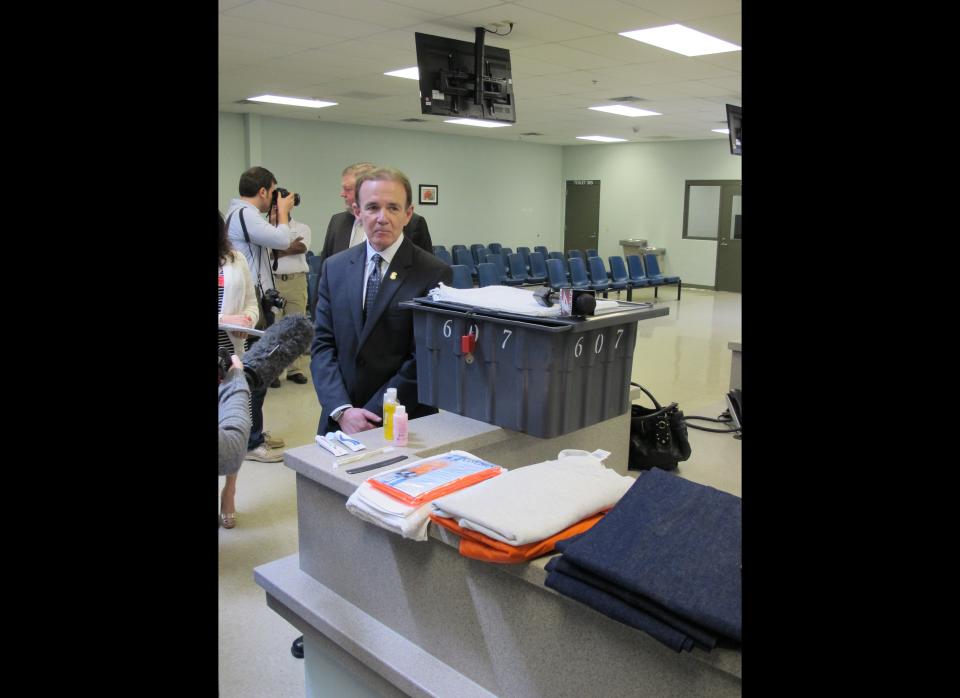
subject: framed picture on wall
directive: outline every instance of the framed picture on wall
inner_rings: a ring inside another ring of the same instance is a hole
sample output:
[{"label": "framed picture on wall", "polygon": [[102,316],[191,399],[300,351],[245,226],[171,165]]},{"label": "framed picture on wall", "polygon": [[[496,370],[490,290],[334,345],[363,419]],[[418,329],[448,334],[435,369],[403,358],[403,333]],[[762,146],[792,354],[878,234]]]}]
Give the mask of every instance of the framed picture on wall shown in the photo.
[{"label": "framed picture on wall", "polygon": [[421,184],[419,187],[419,203],[422,205],[436,205],[438,202],[438,185],[431,185]]}]

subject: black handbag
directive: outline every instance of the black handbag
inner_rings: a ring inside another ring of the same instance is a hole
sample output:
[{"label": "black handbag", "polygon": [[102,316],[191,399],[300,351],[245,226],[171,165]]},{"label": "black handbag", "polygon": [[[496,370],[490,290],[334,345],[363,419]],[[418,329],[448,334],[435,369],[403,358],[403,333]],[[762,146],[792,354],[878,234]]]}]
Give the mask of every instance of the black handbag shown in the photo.
[{"label": "black handbag", "polygon": [[636,405],[631,405],[631,420],[628,470],[648,470],[654,467],[669,471],[677,468],[678,462],[687,460],[691,454],[688,433],[683,413],[675,401],[663,408],[648,390],[636,383],[630,383],[642,390],[652,401],[656,408],[652,409]]}]

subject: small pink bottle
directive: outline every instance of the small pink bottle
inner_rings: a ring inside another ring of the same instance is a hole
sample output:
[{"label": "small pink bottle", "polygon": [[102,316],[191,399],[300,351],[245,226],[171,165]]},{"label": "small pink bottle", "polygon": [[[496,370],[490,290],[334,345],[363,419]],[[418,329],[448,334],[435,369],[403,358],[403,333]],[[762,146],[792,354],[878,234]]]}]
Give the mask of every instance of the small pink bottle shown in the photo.
[{"label": "small pink bottle", "polygon": [[393,418],[394,444],[398,446],[406,446],[408,441],[408,418],[404,405],[397,405]]}]

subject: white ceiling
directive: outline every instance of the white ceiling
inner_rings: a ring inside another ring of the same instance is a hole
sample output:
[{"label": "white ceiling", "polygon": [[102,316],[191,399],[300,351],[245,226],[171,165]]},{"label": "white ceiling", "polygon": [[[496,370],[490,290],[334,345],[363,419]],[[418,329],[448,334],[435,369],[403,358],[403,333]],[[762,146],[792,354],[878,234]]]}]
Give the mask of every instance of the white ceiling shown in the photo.
[{"label": "white ceiling", "polygon": [[[225,111],[560,145],[591,144],[574,137],[599,134],[639,142],[728,138],[710,129],[726,127],[725,103],[741,105],[741,51],[690,58],[619,36],[618,32],[679,23],[741,46],[741,1],[734,0],[219,0],[219,109]],[[486,33],[485,44],[510,50],[517,120],[513,127],[489,129],[443,123],[443,117],[420,114],[418,82],[382,75],[387,71],[416,66],[415,31],[474,42],[474,26],[497,30],[495,23],[515,22],[508,37]],[[339,105],[321,110],[239,102],[264,93],[335,101]],[[629,104],[663,114],[659,116],[632,118],[591,111],[587,107],[611,104],[624,95],[642,99]],[[411,118],[425,119],[423,123],[403,122]]]}]

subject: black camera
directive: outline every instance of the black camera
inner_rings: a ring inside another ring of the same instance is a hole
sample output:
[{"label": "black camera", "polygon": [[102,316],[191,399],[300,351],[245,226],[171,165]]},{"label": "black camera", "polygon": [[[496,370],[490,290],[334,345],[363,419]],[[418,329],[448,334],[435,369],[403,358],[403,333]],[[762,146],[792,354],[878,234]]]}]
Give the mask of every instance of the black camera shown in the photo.
[{"label": "black camera", "polygon": [[269,311],[270,308],[284,309],[288,300],[282,297],[276,289],[272,288],[264,291],[262,298],[262,306],[265,310]]},{"label": "black camera", "polygon": [[225,379],[228,372],[232,366],[231,350],[221,346],[218,350],[218,376],[220,383]]},{"label": "black camera", "polygon": [[[278,197],[286,197],[289,195],[289,191],[285,189],[279,187],[274,190],[272,200],[272,206],[276,206],[278,202]],[[294,206],[299,206],[301,199],[299,193],[294,193]]]}]

